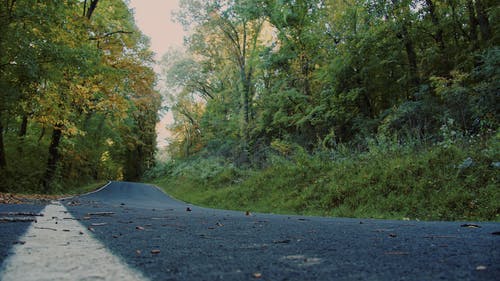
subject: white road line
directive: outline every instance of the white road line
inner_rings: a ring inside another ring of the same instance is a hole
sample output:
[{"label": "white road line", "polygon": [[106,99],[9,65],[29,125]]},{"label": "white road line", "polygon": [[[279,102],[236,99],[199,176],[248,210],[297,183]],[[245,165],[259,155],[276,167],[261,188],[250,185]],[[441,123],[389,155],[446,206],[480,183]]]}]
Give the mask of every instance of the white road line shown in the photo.
[{"label": "white road line", "polygon": [[23,280],[28,281],[61,280],[123,280],[127,281],[138,280],[148,280],[139,272],[130,268],[118,257],[114,255],[99,241],[92,237],[91,233],[77,221],[71,215],[63,205],[58,202],[54,202],[46,207],[42,212],[44,216],[39,218],[37,223],[33,223],[25,234],[20,240],[26,244],[18,244],[14,246],[12,255],[6,259],[0,272],[0,281],[14,281]]},{"label": "white road line", "polygon": [[77,196],[82,196],[91,194],[96,193],[102,190],[112,183],[112,181],[108,181],[108,183],[101,187],[96,190],[85,193],[84,194],[76,195],[71,196],[58,199],[59,200],[68,200]]}]

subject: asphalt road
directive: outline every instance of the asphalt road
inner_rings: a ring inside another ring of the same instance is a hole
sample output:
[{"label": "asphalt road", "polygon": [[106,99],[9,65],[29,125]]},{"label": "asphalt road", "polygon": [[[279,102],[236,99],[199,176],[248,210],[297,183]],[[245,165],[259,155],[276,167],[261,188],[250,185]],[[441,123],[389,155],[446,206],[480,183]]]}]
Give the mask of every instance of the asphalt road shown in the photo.
[{"label": "asphalt road", "polygon": [[[500,223],[429,222],[285,216],[218,210],[196,207],[173,199],[154,187],[142,184],[113,182],[98,192],[62,201],[70,213],[113,253],[119,256],[131,267],[136,269],[152,280],[500,280],[500,235],[494,234],[500,231]],[[0,223],[0,262],[4,260],[9,247],[23,231],[27,223]],[[36,208],[28,205],[14,206],[0,206],[0,212],[13,208]]]}]

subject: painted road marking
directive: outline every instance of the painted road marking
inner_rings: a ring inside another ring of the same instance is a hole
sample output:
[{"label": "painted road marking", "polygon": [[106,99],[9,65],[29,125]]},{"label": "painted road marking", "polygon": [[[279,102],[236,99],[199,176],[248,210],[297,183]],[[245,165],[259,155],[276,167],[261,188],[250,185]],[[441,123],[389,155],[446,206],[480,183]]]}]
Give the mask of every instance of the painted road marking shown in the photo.
[{"label": "painted road marking", "polygon": [[15,245],[10,256],[6,259],[0,272],[0,281],[14,281],[23,280],[27,281],[58,280],[123,280],[127,281],[138,280],[148,280],[142,273],[128,267],[119,257],[112,254],[100,241],[96,240],[88,230],[72,217],[65,207],[57,201],[45,207],[42,212],[44,216],[39,218],[37,223],[32,223],[25,235],[20,240],[26,243]]}]

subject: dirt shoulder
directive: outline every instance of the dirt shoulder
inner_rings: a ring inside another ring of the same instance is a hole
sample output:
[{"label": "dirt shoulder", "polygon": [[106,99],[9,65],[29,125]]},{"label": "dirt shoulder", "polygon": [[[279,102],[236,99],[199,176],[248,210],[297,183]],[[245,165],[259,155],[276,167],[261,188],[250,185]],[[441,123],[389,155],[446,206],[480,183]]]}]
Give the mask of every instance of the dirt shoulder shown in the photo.
[{"label": "dirt shoulder", "polygon": [[0,193],[0,204],[46,204],[53,200],[57,200],[68,196],[63,195],[51,195],[29,194],[25,194],[5,193]]}]

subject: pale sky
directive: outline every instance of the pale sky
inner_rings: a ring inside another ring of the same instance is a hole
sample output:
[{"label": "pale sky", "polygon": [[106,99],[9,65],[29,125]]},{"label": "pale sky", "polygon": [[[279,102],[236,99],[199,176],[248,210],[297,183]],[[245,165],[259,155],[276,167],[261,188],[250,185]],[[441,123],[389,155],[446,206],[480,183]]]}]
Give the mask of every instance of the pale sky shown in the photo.
[{"label": "pale sky", "polygon": [[182,26],[178,23],[173,23],[172,12],[179,9],[179,0],[130,0],[129,6],[134,9],[135,13],[134,16],[137,24],[143,33],[150,37],[152,50],[157,54],[157,59],[160,59],[163,54],[171,47],[182,47],[184,32]]},{"label": "pale sky", "polygon": [[[130,0],[129,7],[135,9],[135,16],[136,23],[140,30],[151,39],[151,48],[156,54],[156,60],[159,61],[163,55],[171,48],[182,48],[183,44],[183,38],[185,34],[182,26],[178,23],[173,23],[172,11],[179,9],[179,0]],[[171,114],[167,113],[156,126],[158,136],[157,141],[159,147],[165,147],[168,143],[164,140],[170,135],[166,127],[172,120]],[[154,70],[159,74],[161,68],[157,65]]]}]

